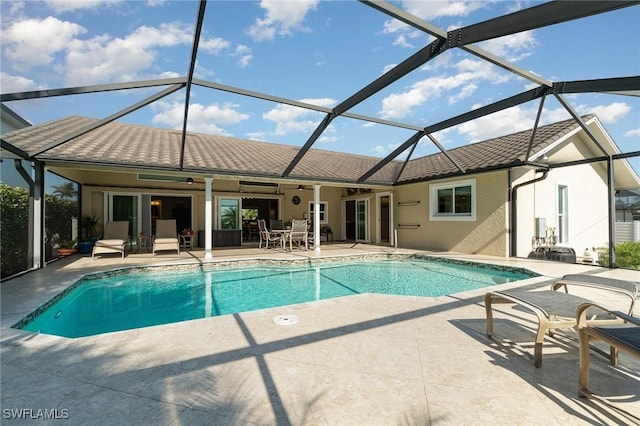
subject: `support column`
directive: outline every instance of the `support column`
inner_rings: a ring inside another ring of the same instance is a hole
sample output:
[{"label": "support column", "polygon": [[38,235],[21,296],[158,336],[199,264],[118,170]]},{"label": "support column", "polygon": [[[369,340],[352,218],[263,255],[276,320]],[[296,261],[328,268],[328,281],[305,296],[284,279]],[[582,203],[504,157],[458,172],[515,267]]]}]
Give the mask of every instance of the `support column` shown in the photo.
[{"label": "support column", "polygon": [[314,186],[314,237],[315,235],[314,242],[314,249],[316,254],[320,254],[321,251],[320,246],[320,236],[321,238],[320,229],[320,185],[316,184]]},{"label": "support column", "polygon": [[616,219],[615,200],[615,190],[614,165],[614,161],[610,155],[607,160],[607,173],[608,195],[608,207],[609,215],[608,213],[609,224],[608,229],[609,239],[608,243],[609,247],[609,261],[608,268],[615,268],[616,263],[615,240],[615,223]]},{"label": "support column", "polygon": [[212,229],[213,231],[212,222],[212,213],[213,209],[212,202],[212,177],[205,177],[205,254],[204,259],[212,259]]},{"label": "support column", "polygon": [[35,175],[33,201],[33,239],[34,243],[33,250],[33,268],[40,268],[44,267],[46,263],[45,254],[44,223],[44,197],[45,187],[44,176],[45,178],[44,164],[40,162],[35,162]]}]

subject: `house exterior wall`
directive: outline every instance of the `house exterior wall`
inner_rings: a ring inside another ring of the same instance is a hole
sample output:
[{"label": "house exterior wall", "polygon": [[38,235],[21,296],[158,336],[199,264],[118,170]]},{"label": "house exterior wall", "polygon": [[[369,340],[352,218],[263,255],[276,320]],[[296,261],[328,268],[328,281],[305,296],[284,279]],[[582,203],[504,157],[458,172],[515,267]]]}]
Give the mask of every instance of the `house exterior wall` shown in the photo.
[{"label": "house exterior wall", "polygon": [[[585,248],[599,247],[608,244],[608,207],[606,174],[601,166],[584,164],[575,166],[552,169],[546,179],[536,183],[522,187],[518,190],[517,209],[517,257],[526,257],[532,249],[532,239],[535,234],[535,218],[544,218],[547,228],[554,228],[556,236],[559,230],[558,193],[559,186],[566,186],[568,193],[568,241],[558,241],[558,245],[574,248],[577,256],[581,256]],[[534,175],[532,170],[513,183],[519,183],[533,179]]]},{"label": "house exterior wall", "polygon": [[[104,195],[108,192],[122,194],[146,194],[176,196],[188,196],[192,198],[192,227],[197,230],[203,230],[205,226],[205,198],[204,187],[201,183],[190,186],[181,182],[163,182],[144,180],[138,180],[135,173],[73,169],[64,169],[64,175],[71,179],[86,183],[82,187],[82,214],[98,216],[104,221],[108,213],[104,211]],[[313,189],[298,190],[297,185],[281,186],[279,193],[269,193],[270,189],[251,192],[251,188],[243,188],[243,192],[239,192],[238,180],[214,179],[212,183],[212,194],[214,198],[213,215],[213,223],[215,228],[217,210],[215,203],[215,197],[242,197],[280,199],[280,215],[283,220],[301,219],[309,216],[309,202],[313,201],[314,193]],[[332,228],[335,238],[341,234],[341,201],[344,189],[340,187],[321,186],[320,193],[320,202],[327,202],[327,224]],[[300,203],[296,205],[292,201],[293,196],[300,196]]]},{"label": "house exterior wall", "polygon": [[[483,254],[498,256],[507,256],[508,252],[507,222],[508,214],[507,206],[508,198],[507,190],[508,172],[498,171],[470,176],[461,179],[441,180],[400,186],[394,189],[394,224],[397,230],[398,240],[398,247],[406,248]],[[475,179],[476,215],[475,220],[470,221],[450,220],[430,220],[430,184],[452,183]],[[414,225],[420,225],[417,229]]]}]

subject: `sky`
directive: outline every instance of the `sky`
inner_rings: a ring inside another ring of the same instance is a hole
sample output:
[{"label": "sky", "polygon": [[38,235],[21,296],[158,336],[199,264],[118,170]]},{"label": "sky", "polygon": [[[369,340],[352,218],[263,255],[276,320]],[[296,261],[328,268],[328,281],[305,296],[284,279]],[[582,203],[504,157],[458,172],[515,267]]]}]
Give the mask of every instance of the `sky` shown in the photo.
[{"label": "sky", "polygon": [[[207,1],[194,78],[330,108],[334,107],[433,40],[429,35],[404,24],[360,2],[303,0],[223,1]],[[194,1],[4,1],[0,2],[1,34],[0,89],[4,93],[187,76],[199,3]],[[554,82],[640,75],[640,5],[512,35],[477,44],[482,48],[519,67]],[[533,83],[457,48],[449,50],[355,106],[350,112],[416,126],[425,127],[535,87]],[[325,114],[202,87],[192,86],[188,127],[190,131],[299,146],[305,143]],[[163,89],[161,87],[10,102],[5,104],[34,125],[72,115],[104,118]],[[413,135],[414,131],[338,116],[312,147],[383,158]],[[595,113],[622,152],[640,151],[640,100],[634,97],[604,94],[563,95],[579,114]],[[444,30],[452,30],[540,4],[528,1],[427,1],[390,3]],[[434,138],[447,149],[532,128],[541,102],[533,101],[435,133]],[[181,90],[122,118],[118,121],[181,130],[186,90]],[[545,99],[541,125],[571,117],[553,96]],[[438,152],[431,140],[423,137],[412,158]],[[629,161],[640,172],[640,157]]]}]

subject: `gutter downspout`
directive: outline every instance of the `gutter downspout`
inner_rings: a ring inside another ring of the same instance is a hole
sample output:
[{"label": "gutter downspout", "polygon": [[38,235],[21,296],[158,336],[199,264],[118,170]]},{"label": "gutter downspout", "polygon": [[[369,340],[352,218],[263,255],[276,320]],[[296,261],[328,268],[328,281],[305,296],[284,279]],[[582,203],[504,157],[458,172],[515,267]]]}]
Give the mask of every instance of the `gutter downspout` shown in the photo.
[{"label": "gutter downspout", "polygon": [[509,257],[515,257],[517,252],[517,192],[520,187],[536,183],[545,179],[548,177],[549,170],[543,169],[545,170],[536,170],[536,172],[542,171],[543,175],[539,177],[529,181],[518,184],[512,187],[509,193],[510,213],[510,222],[511,226],[510,241],[510,250]]}]

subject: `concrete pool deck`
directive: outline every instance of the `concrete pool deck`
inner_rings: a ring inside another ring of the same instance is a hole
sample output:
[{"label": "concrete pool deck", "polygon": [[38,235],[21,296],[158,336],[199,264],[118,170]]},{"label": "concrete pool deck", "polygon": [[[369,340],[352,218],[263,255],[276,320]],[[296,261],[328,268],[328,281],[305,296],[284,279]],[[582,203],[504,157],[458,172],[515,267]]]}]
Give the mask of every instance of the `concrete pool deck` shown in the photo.
[{"label": "concrete pool deck", "polygon": [[[70,339],[15,330],[9,327],[86,273],[123,266],[203,261],[203,251],[189,251],[180,255],[128,254],[124,261],[114,255],[97,259],[75,255],[1,284],[1,348],[0,357],[2,424],[21,424],[16,415],[37,418],[31,423],[48,424],[42,417],[57,415],[64,424],[268,425],[513,424],[632,424],[640,422],[640,362],[621,353],[619,367],[611,367],[604,355],[592,355],[591,388],[602,397],[585,400],[577,396],[578,358],[577,342],[563,337],[545,339],[542,368],[533,368],[534,316],[516,306],[504,305],[495,308],[495,339],[486,338],[483,296],[487,289],[434,298],[366,294],[81,338]],[[518,282],[499,285],[491,289],[519,287],[546,288],[554,278],[571,273],[586,273],[640,281],[640,272],[533,260],[398,250],[403,253],[417,253],[527,268],[542,276]],[[280,252],[246,248],[214,251],[214,261],[265,257],[286,259],[316,256],[312,251]],[[388,247],[335,243],[322,246],[322,256],[392,252]],[[299,323],[291,325],[275,325],[273,318],[280,315],[297,315]]]}]

